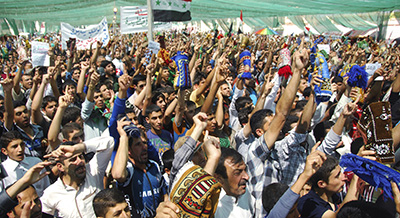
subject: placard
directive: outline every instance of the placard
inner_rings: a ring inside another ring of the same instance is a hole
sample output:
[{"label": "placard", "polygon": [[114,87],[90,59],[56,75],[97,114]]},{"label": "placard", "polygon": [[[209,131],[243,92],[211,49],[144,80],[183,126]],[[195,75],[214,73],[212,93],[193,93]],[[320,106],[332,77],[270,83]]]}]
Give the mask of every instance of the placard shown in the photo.
[{"label": "placard", "polygon": [[50,60],[50,56],[47,54],[49,49],[49,45],[48,43],[33,41],[30,42],[32,50],[31,53],[32,63],[33,67],[40,66],[49,66]]},{"label": "placard", "polygon": [[103,45],[107,45],[110,39],[107,22],[107,18],[103,18],[103,19],[100,23],[95,25],[91,25],[86,28],[76,28],[71,25],[67,23],[61,23],[62,43],[62,48],[67,49],[66,41],[70,38],[76,38],[76,49],[81,50],[89,49],[92,42],[93,44],[92,48],[95,48],[97,45],[96,41],[102,41]]}]

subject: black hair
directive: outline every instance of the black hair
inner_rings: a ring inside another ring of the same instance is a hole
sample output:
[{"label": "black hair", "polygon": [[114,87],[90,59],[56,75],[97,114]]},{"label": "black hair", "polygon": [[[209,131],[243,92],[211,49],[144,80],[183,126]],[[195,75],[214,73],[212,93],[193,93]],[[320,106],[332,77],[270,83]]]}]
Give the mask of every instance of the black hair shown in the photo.
[{"label": "black hair", "polygon": [[137,85],[139,81],[146,81],[146,76],[142,75],[136,75],[134,78],[133,76],[132,85]]},{"label": "black hair", "polygon": [[72,123],[68,123],[64,125],[61,131],[64,138],[65,139],[69,138],[68,137],[68,134],[72,133],[75,130],[82,130],[82,129],[79,124],[78,124],[75,122],[70,122]]},{"label": "black hair", "polygon": [[285,134],[289,132],[292,128],[291,125],[294,123],[298,122],[299,119],[298,116],[290,115],[286,118],[286,120],[282,129],[282,133]]},{"label": "black hair", "polygon": [[198,84],[202,81],[201,80],[208,78],[207,77],[204,73],[200,72],[197,72],[195,77],[193,81],[193,85],[200,85]]},{"label": "black hair", "polygon": [[110,61],[106,60],[103,60],[100,65],[100,67],[106,68],[107,65],[112,64],[112,65],[114,68],[115,70],[115,65]]},{"label": "black hair", "polygon": [[71,122],[75,122],[81,115],[81,110],[79,108],[75,107],[67,107],[63,115],[61,125],[63,126],[68,123]]},{"label": "black hair", "polygon": [[303,91],[303,96],[305,97],[309,97],[311,95],[311,91],[312,91],[311,87],[306,87]]},{"label": "black hair", "polygon": [[48,104],[48,103],[52,102],[56,102],[58,105],[58,101],[57,98],[56,98],[53,96],[45,96],[43,99],[42,104],[42,108],[45,109],[45,108]]},{"label": "black hair", "polygon": [[195,102],[189,100],[187,101],[186,102],[186,107],[188,108],[193,106],[196,107],[196,106]]},{"label": "black hair", "polygon": [[72,73],[77,70],[81,71],[80,70],[80,68],[79,67],[75,67],[71,69],[71,71]]},{"label": "black hair", "polygon": [[306,100],[301,100],[297,102],[295,106],[295,110],[302,111],[303,111],[304,108],[308,101]]},{"label": "black hair", "polygon": [[342,208],[340,210],[337,215],[337,218],[368,218],[387,217],[395,217],[386,210],[385,209],[378,206],[377,204],[360,200],[354,200],[356,201],[351,201],[344,204]]},{"label": "black hair", "polygon": [[361,137],[354,139],[351,144],[351,153],[353,154],[357,154],[359,150],[364,144],[363,138]]},{"label": "black hair", "polygon": [[25,106],[26,108],[26,103],[23,101],[13,101],[13,105],[14,109],[18,107]]},{"label": "black hair", "polygon": [[317,188],[318,186],[318,181],[322,180],[327,183],[329,182],[329,177],[332,171],[338,166],[339,162],[337,159],[332,156],[328,155],[325,156],[327,157],[326,159],[322,165],[317,171],[310,179],[311,184],[313,189]]},{"label": "black hair", "polygon": [[174,89],[172,86],[168,85],[164,87],[165,93],[170,94],[176,91]]},{"label": "black hair", "polygon": [[109,208],[114,206],[119,203],[123,203],[126,202],[124,195],[124,193],[119,190],[115,188],[111,189],[106,189],[102,190],[98,193],[96,195],[93,200],[93,207],[96,217],[105,217],[106,213],[107,213]]},{"label": "black hair", "polygon": [[241,154],[237,151],[231,148],[229,148],[221,147],[221,156],[219,159],[217,167],[215,171],[215,174],[217,174],[221,176],[222,178],[227,179],[227,175],[226,168],[224,164],[226,159],[230,158],[232,159],[232,163],[237,164],[243,162],[243,158]]},{"label": "black hair", "polygon": [[146,109],[145,114],[146,117],[149,117],[150,114],[154,112],[160,112],[161,110],[162,109],[158,106],[154,104],[149,105]]},{"label": "black hair", "polygon": [[156,104],[160,97],[161,98],[165,101],[165,99],[166,101],[165,96],[162,92],[157,91],[155,92],[154,92],[152,96],[151,101],[153,104]]},{"label": "black hair", "polygon": [[173,169],[172,168],[172,163],[174,159],[174,150],[172,149],[170,149],[165,152],[164,152],[162,156],[162,160],[164,167],[165,168],[169,170]]},{"label": "black hair", "polygon": [[273,183],[263,188],[263,192],[262,190],[262,203],[264,210],[268,213],[271,211],[274,206],[285,192],[286,192],[289,187],[288,185],[280,183]]},{"label": "black hair", "polygon": [[7,146],[13,141],[17,139],[23,139],[21,133],[17,131],[13,130],[14,131],[11,131],[3,133],[1,137],[0,136],[0,141],[1,147],[7,149]]},{"label": "black hair", "polygon": [[75,82],[69,79],[65,81],[62,85],[62,89],[65,93],[65,90],[68,85],[72,85],[76,87],[77,85]]},{"label": "black hair", "polygon": [[274,115],[273,114],[273,112],[271,110],[267,109],[263,109],[254,113],[250,119],[250,124],[253,135],[257,137],[256,130],[258,129],[262,129],[266,121],[265,120],[266,117]]},{"label": "black hair", "polygon": [[238,98],[235,103],[235,107],[237,111],[239,111],[243,109],[246,105],[246,104],[251,103],[252,103],[252,101],[250,97],[242,96]]},{"label": "black hair", "polygon": [[343,82],[343,78],[339,76],[335,76],[332,81],[332,83],[334,83]]}]

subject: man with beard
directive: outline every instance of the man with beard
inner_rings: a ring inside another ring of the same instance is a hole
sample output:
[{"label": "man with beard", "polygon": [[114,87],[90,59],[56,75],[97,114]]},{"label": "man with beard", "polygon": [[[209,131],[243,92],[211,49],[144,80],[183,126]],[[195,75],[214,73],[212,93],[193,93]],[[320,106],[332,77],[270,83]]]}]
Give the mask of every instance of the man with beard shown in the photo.
[{"label": "man with beard", "polygon": [[96,89],[96,84],[98,84],[100,75],[94,72],[91,76],[87,94],[86,99],[82,105],[81,116],[84,121],[84,130],[85,138],[88,139],[101,136],[102,133],[107,129],[108,125],[108,120],[111,116],[111,112],[105,107],[104,99],[99,89]]},{"label": "man with beard", "polygon": [[[42,212],[58,217],[83,217],[87,218],[92,217],[96,217],[93,208],[92,202],[95,195],[103,189],[103,179],[105,174],[105,170],[109,162],[114,144],[112,136],[95,138],[72,146],[62,145],[50,154],[45,156],[45,158],[54,158],[56,162],[56,166],[61,175],[57,181],[48,187],[41,198],[43,206]],[[86,164],[83,153],[95,152],[94,157]]]},{"label": "man with beard", "polygon": [[117,129],[120,136],[120,143],[114,160],[114,164],[112,170],[112,177],[117,180],[119,189],[123,191],[128,202],[131,212],[134,216],[138,215],[143,218],[154,217],[157,208],[160,202],[165,200],[168,198],[165,181],[160,171],[158,163],[148,159],[148,140],[144,132],[132,124],[123,117],[117,124]]}]

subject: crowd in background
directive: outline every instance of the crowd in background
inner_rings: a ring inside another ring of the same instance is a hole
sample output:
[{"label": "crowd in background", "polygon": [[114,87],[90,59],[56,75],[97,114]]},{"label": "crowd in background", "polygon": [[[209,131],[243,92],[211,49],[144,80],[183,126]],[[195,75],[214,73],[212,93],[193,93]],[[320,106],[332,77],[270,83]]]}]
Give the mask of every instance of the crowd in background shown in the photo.
[{"label": "crowd in background", "polygon": [[[1,36],[0,139],[1,152],[0,217],[265,217],[396,217],[400,210],[400,192],[395,182],[391,184],[393,198],[384,197],[384,191],[367,183],[352,172],[343,172],[339,164],[342,155],[350,153],[375,161],[393,155],[391,168],[400,169],[397,149],[400,141],[400,75],[400,48],[396,43],[365,37],[333,39],[327,37],[302,34],[298,36],[264,36],[251,34],[193,33],[169,31],[154,34],[154,41],[160,43],[160,50],[157,54],[148,49],[147,34],[115,35],[107,45],[97,42],[90,45],[90,49],[78,50],[73,39],[67,40],[67,49],[62,49],[60,35],[52,34],[29,39],[49,43],[50,66],[33,66],[30,59],[32,50],[28,39],[15,36]],[[366,136],[360,128],[365,109],[378,102],[383,109],[378,113],[370,113],[389,121],[381,126],[367,127]],[[369,130],[388,133],[374,140],[391,140],[386,154],[368,147]],[[359,69],[360,73],[353,77],[350,69]]]}]

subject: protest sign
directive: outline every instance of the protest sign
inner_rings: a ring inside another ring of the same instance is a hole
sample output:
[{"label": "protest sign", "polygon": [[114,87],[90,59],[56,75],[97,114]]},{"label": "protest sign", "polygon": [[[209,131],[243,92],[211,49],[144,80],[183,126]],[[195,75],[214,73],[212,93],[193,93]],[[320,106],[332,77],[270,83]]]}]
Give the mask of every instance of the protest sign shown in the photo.
[{"label": "protest sign", "polygon": [[[121,30],[121,34],[127,34],[141,32],[147,32],[148,30],[147,6],[128,6],[124,7],[120,7],[121,14],[120,15],[121,19],[120,24]],[[172,25],[169,23],[158,22],[154,22],[154,30],[159,30],[170,29]]]},{"label": "protest sign", "polygon": [[155,54],[157,54],[159,52],[160,48],[160,43],[152,41],[150,41],[149,40],[148,49],[154,53]]},{"label": "protest sign", "polygon": [[373,75],[375,71],[381,67],[381,64],[379,63],[371,63],[373,64],[368,63],[367,65],[366,63],[365,69],[368,74],[368,78],[369,78]]},{"label": "protest sign", "polygon": [[90,49],[90,44],[93,43],[93,48],[97,47],[97,41],[102,41],[103,45],[107,45],[110,39],[107,23],[107,19],[103,17],[103,19],[100,23],[95,25],[91,25],[86,28],[76,28],[67,23],[61,23],[62,43],[62,48],[67,49],[66,41],[70,38],[76,38],[76,46],[78,50]]},{"label": "protest sign", "polygon": [[30,42],[32,49],[31,53],[32,63],[33,67],[40,66],[49,66],[50,60],[50,58],[48,54],[47,53],[49,49],[49,45],[48,43],[33,41],[31,42]]},{"label": "protest sign", "polygon": [[319,51],[320,50],[324,50],[329,56],[330,52],[330,45],[328,44],[318,44],[317,46]]}]

